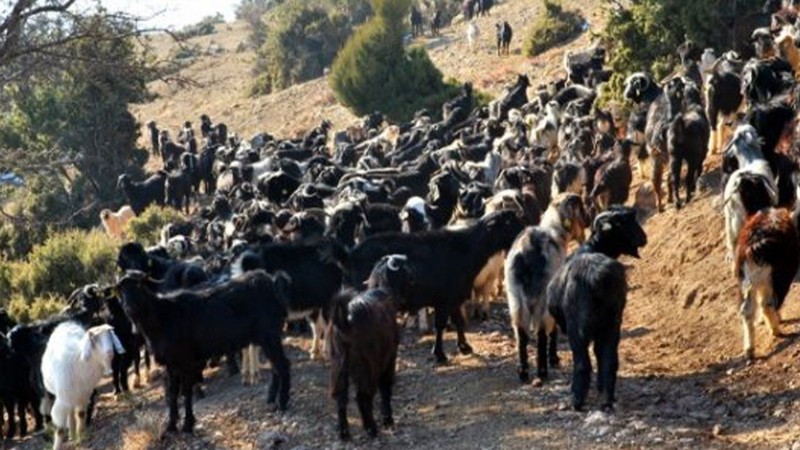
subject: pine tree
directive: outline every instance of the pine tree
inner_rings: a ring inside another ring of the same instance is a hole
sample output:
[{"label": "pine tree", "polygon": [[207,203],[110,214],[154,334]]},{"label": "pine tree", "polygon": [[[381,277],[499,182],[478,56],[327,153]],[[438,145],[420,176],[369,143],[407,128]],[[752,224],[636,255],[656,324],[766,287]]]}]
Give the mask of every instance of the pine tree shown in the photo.
[{"label": "pine tree", "polygon": [[442,81],[442,74],[432,63],[424,49],[416,48],[407,52],[403,45],[403,38],[406,31],[404,21],[410,10],[410,0],[373,0],[372,5],[376,15],[356,31],[336,58],[331,73],[330,82],[338,100],[359,115],[380,111],[395,121],[406,119],[416,110],[423,107],[435,107],[453,90]]}]

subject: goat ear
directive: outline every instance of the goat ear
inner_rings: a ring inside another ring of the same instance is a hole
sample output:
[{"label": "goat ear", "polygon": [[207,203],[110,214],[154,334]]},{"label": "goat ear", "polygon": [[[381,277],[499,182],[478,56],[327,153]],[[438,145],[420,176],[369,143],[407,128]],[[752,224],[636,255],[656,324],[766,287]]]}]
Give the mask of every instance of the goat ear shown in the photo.
[{"label": "goat ear", "polygon": [[92,332],[89,331],[85,332],[80,344],[81,348],[81,353],[80,357],[82,361],[88,361],[91,357],[92,350],[94,345],[94,336]]}]

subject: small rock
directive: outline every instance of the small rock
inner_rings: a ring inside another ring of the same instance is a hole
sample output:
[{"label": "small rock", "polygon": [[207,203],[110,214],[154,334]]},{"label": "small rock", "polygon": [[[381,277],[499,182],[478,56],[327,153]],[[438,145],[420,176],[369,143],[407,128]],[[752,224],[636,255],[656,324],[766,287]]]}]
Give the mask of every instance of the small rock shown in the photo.
[{"label": "small rock", "polygon": [[795,442],[794,443],[791,448],[791,450],[800,450],[800,440],[799,440]]},{"label": "small rock", "polygon": [[608,422],[608,415],[601,411],[594,411],[588,415],[584,421],[584,426],[592,426],[597,425],[604,424]]},{"label": "small rock", "polygon": [[648,428],[647,424],[640,420],[635,420],[631,422],[630,422],[628,426],[634,430],[639,431],[640,431],[644,430]]},{"label": "small rock", "polygon": [[601,437],[605,436],[610,433],[611,429],[611,427],[606,425],[607,426],[601,426],[593,429],[590,433],[595,437]]},{"label": "small rock", "polygon": [[276,431],[268,431],[263,433],[258,437],[257,444],[257,448],[263,450],[267,450],[276,449],[280,447],[284,443],[288,442],[288,436],[280,432]]},{"label": "small rock", "polygon": [[709,420],[712,416],[708,413],[700,411],[694,411],[689,413],[689,417],[696,420],[701,421]]},{"label": "small rock", "polygon": [[720,424],[715,424],[713,428],[712,429],[712,435],[716,437],[722,435],[722,434],[724,430],[723,426]]}]

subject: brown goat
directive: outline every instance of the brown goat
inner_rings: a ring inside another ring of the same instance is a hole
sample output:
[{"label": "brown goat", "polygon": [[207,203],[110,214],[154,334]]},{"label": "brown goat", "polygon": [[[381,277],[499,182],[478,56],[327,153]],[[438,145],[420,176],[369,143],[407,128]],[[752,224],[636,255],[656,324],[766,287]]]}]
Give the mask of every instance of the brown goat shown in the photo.
[{"label": "brown goat", "polygon": [[338,425],[341,440],[350,439],[347,415],[348,383],[351,379],[356,387],[356,399],[364,427],[371,438],[377,436],[377,425],[373,416],[373,401],[376,391],[380,391],[383,422],[384,427],[393,427],[391,393],[395,375],[395,368],[399,338],[399,332],[396,320],[396,309],[394,296],[390,291],[375,287],[357,296],[353,290],[341,292],[334,301],[332,308],[332,318],[328,334],[331,361],[330,376],[330,396],[337,401]]},{"label": "brown goat", "polygon": [[759,310],[766,320],[774,337],[780,336],[780,316],[778,312],[789,290],[800,263],[800,239],[788,209],[766,208],[752,215],[746,222],[739,234],[736,248],[735,271],[739,285],[740,312],[743,326],[744,356],[749,360],[754,358],[753,334],[756,316]]}]

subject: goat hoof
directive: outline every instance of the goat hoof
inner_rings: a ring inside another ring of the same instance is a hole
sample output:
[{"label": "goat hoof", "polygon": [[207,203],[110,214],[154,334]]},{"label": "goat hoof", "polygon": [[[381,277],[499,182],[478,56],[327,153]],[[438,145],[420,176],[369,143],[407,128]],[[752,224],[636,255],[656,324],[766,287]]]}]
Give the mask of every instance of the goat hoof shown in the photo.
[{"label": "goat hoof", "polygon": [[519,380],[523,383],[527,383],[530,381],[530,377],[528,371],[525,369],[518,369],[518,374]]},{"label": "goat hoof", "polygon": [[448,361],[446,355],[442,352],[434,352],[433,356],[436,363],[438,365],[446,364]]},{"label": "goat hoof", "polygon": [[459,350],[462,355],[470,355],[474,352],[473,351],[472,347],[468,344],[464,343],[458,346]]},{"label": "goat hoof", "polygon": [[165,429],[165,434],[176,433],[177,431],[177,424],[175,423],[168,423]]},{"label": "goat hoof", "polygon": [[349,430],[347,429],[341,429],[339,433],[340,437],[340,438],[342,441],[346,441],[350,440],[351,436]]},{"label": "goat hoof", "polygon": [[614,413],[614,408],[613,404],[609,403],[607,403],[602,405],[601,410],[605,413],[611,414]]},{"label": "goat hoof", "polygon": [[384,428],[393,428],[394,426],[394,421],[392,417],[384,417],[383,420],[382,424]]},{"label": "goat hoof", "polygon": [[755,358],[754,353],[754,349],[746,349],[744,353],[744,358],[745,360],[748,364],[754,361]]},{"label": "goat hoof", "polygon": [[584,409],[584,404],[581,402],[574,402],[573,404],[573,408],[575,411],[582,412]]},{"label": "goat hoof", "polygon": [[194,424],[192,423],[186,423],[182,426],[181,431],[182,433],[191,434],[193,434]]},{"label": "goat hoof", "polygon": [[368,427],[367,426],[366,431],[368,436],[373,439],[377,437],[378,433],[377,427],[373,425],[372,425]]},{"label": "goat hoof", "polygon": [[556,357],[549,359],[549,364],[551,368],[558,368],[560,364],[560,358]]}]

